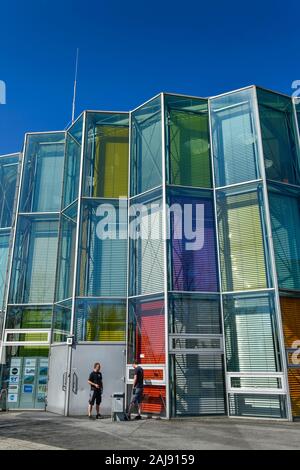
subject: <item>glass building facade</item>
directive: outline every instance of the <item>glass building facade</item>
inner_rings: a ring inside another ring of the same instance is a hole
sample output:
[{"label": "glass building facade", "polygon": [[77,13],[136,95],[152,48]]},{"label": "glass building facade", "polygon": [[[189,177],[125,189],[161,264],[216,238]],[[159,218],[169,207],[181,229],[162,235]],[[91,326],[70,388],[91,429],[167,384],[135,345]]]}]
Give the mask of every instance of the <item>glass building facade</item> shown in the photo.
[{"label": "glass building facade", "polygon": [[23,154],[0,157],[0,285],[2,388],[7,388],[8,408],[45,408],[68,415],[85,409],[88,391],[86,377],[93,362],[100,359],[108,391],[103,406],[109,410],[111,393],[125,391],[127,404],[133,389],[133,360],[140,362],[145,374],[142,414],[164,418],[209,415],[286,419],[300,416],[300,147],[299,128],[300,102],[287,96],[253,86],[210,98],[201,98],[161,93],[130,112],[85,111],[66,131],[26,135]]}]

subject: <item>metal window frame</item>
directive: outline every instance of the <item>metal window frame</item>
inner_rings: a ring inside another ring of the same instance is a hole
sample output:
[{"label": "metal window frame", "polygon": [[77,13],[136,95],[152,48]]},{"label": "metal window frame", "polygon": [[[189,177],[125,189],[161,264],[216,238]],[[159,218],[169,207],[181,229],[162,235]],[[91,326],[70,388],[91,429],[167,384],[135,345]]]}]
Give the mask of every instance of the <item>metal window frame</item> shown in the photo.
[{"label": "metal window frame", "polygon": [[[228,394],[242,394],[265,395],[286,395],[286,390],[284,377],[284,373],[264,372],[229,372],[226,376],[226,386]],[[244,379],[253,378],[269,378],[280,379],[281,383],[281,387],[276,388],[260,387],[233,387],[231,383],[231,378],[246,378]]]},{"label": "metal window frame", "polygon": [[287,417],[289,421],[293,420],[291,399],[288,380],[288,366],[285,351],[285,346],[282,321],[278,281],[272,232],[272,228],[270,212],[268,191],[264,157],[264,153],[262,139],[262,134],[257,93],[257,87],[253,87],[253,112],[257,128],[258,144],[258,156],[260,165],[262,180],[263,199],[265,216],[266,233],[268,240],[270,270],[275,289],[274,293],[275,307],[275,311],[277,326],[277,331],[280,353],[280,357],[284,378],[283,382],[285,389],[285,394],[287,406]]},{"label": "metal window frame", "polygon": [[[207,355],[211,355],[213,354],[220,355],[224,354],[224,349],[223,334],[188,334],[169,334],[169,354],[188,354]],[[212,340],[216,339],[219,340],[219,348],[214,347],[210,348],[177,348],[173,346],[173,339],[187,339]]]},{"label": "metal window frame", "polygon": [[222,359],[222,363],[224,370],[224,400],[225,412],[229,418],[230,416],[230,410],[229,395],[226,389],[227,365],[226,353],[225,346],[226,342],[225,331],[225,323],[224,316],[223,299],[222,286],[221,265],[220,243],[219,234],[218,220],[217,201],[217,191],[216,184],[214,155],[213,136],[212,122],[211,97],[208,100],[208,123],[209,127],[210,149],[211,168],[213,191],[214,220],[214,225],[216,240],[217,262],[219,289],[220,312],[222,329],[223,345],[224,349]]},{"label": "metal window frame", "polygon": [[[163,378],[161,379],[144,379],[144,385],[150,385],[156,386],[154,385],[164,386],[168,380],[165,379],[167,378],[166,371],[166,365],[162,364],[142,364],[141,367],[145,370],[162,370],[163,372]],[[130,371],[134,370],[133,366],[127,364],[126,367],[126,384],[133,384],[134,380],[130,378]]]},{"label": "metal window frame", "polygon": [[[4,332],[4,346],[39,346],[50,345],[51,339],[51,329],[5,329]],[[47,340],[43,341],[44,340],[33,341],[35,340],[25,341],[9,341],[6,337],[10,334],[47,334]]]}]

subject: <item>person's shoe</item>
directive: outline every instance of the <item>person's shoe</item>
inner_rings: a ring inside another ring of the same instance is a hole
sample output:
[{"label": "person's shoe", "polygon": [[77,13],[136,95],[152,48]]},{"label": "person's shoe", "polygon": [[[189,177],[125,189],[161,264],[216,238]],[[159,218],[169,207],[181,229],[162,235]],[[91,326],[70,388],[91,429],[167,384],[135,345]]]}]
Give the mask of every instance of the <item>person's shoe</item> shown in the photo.
[{"label": "person's shoe", "polygon": [[124,421],[130,421],[131,419],[129,415],[125,413],[124,416]]},{"label": "person's shoe", "polygon": [[93,420],[93,416],[89,415],[88,418],[91,420]]},{"label": "person's shoe", "polygon": [[134,419],[135,420],[141,420],[142,419],[141,415],[137,415]]},{"label": "person's shoe", "polygon": [[97,414],[96,417],[96,419],[101,419],[102,418],[101,414]]}]

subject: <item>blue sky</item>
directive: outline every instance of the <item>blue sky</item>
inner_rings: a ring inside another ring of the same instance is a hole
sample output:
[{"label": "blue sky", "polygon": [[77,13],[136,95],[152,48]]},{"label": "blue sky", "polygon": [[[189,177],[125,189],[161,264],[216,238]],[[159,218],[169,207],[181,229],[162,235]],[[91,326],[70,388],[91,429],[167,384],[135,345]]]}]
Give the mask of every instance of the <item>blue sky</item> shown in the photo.
[{"label": "blue sky", "polygon": [[158,92],[164,91],[203,96],[213,95],[254,83],[290,94],[292,80],[300,80],[299,53],[299,5],[297,1],[254,0],[250,2],[215,0],[205,2],[200,0],[126,0],[83,0],[16,0],[3,2],[0,8],[0,79],[7,83],[7,105],[0,105],[0,154],[21,150],[25,131],[59,130],[65,128],[71,117],[72,93],[76,47],[80,49],[77,115],[84,109],[128,110],[133,108]]}]

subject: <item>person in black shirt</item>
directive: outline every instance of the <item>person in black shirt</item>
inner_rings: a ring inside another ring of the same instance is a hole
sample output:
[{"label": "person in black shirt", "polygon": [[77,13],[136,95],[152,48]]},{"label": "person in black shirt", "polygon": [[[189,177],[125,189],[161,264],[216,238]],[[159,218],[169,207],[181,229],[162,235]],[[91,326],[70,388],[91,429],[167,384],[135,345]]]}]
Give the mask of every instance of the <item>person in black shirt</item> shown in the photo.
[{"label": "person in black shirt", "polygon": [[143,369],[136,360],[133,364],[134,372],[133,393],[131,402],[130,403],[127,415],[127,419],[130,420],[130,416],[132,408],[136,405],[138,406],[138,414],[135,418],[136,420],[141,419],[141,405],[143,397],[144,381],[144,373]]},{"label": "person in black shirt", "polygon": [[101,367],[100,363],[96,362],[92,371],[89,376],[88,382],[91,386],[90,396],[89,398],[88,415],[91,420],[92,418],[92,409],[96,401],[96,419],[101,418],[100,411],[100,406],[102,398],[103,386],[102,375],[100,371]]}]

